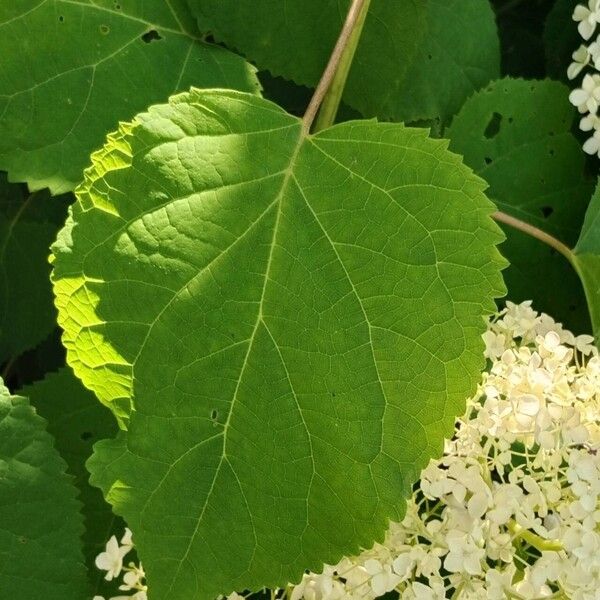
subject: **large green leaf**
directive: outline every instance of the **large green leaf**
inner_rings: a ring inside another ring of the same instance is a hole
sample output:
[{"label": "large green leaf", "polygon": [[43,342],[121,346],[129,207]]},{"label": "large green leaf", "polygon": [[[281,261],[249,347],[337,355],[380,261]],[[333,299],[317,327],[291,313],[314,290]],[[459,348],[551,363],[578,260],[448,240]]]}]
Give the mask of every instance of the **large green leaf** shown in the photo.
[{"label": "large green leaf", "polygon": [[0,378],[0,595],[5,599],[42,600],[84,600],[88,597],[81,545],[82,521],[79,511],[80,505],[76,498],[77,491],[70,477],[65,474],[66,465],[53,446],[53,439],[46,431],[46,422],[35,413],[24,397],[11,396]]},{"label": "large green leaf", "polygon": [[[496,82],[467,101],[447,132],[451,140],[450,148],[464,155],[465,161],[490,184],[489,194],[500,210],[540,228],[571,246],[576,241],[594,183],[584,175],[585,157],[580,145],[571,132],[575,111],[568,100],[569,90],[562,83],[547,81],[529,81],[505,79]],[[531,237],[510,227],[505,227],[507,240],[501,249],[511,264],[505,275],[510,297],[514,302],[533,299],[537,308],[566,323],[571,329],[587,333],[590,329],[584,293],[576,274],[567,260],[551,248]]]},{"label": "large green leaf", "polygon": [[111,412],[99,403],[93,394],[83,386],[67,367],[50,375],[43,380],[22,389],[19,393],[28,397],[38,413],[48,421],[48,431],[56,439],[56,447],[68,465],[68,472],[75,477],[75,482],[79,490],[82,503],[85,527],[83,539],[89,577],[94,591],[99,591],[98,585],[103,573],[94,567],[94,559],[104,548],[106,542],[112,534],[122,534],[123,526],[121,519],[115,517],[110,507],[105,501],[100,490],[90,485],[88,481],[89,477],[85,464],[92,452],[92,445],[98,440],[113,436],[117,431],[117,424]]},{"label": "large green leaf", "polygon": [[8,171],[12,181],[26,181],[32,190],[48,187],[55,193],[71,190],[80,181],[91,152],[100,145],[108,132],[116,128],[119,120],[129,119],[148,106],[192,85],[203,87],[230,87],[247,91],[256,90],[258,85],[252,68],[240,58],[222,49],[199,42],[195,33],[195,26],[184,1],[100,0],[21,0],[0,4],[0,168]]},{"label": "large green leaf", "polygon": [[0,364],[37,345],[56,327],[56,311],[53,304],[49,278],[50,268],[48,262],[49,248],[66,216],[69,197],[62,197],[50,202],[47,193],[29,194],[23,186],[7,183],[5,173],[0,173]]},{"label": "large green leaf", "polygon": [[[499,74],[499,45],[493,12],[487,0],[372,0],[370,10],[348,80],[344,100],[365,115],[409,121],[442,117],[443,121],[454,114],[469,95]],[[289,0],[282,2],[267,0],[187,0],[203,31],[209,31],[215,38],[240,51],[260,67],[304,85],[314,86],[322,73],[340,30],[349,5],[349,0]]]},{"label": "large green leaf", "polygon": [[596,340],[600,340],[600,183],[596,188],[587,212],[582,230],[574,252],[574,263],[580,275],[586,294]]},{"label": "large green leaf", "polygon": [[357,120],[308,137],[299,120],[268,101],[243,93],[191,90],[122,127],[94,157],[67,224],[54,247],[54,284],[69,362],[77,373],[130,427],[115,440],[100,442],[88,464],[93,480],[134,531],[154,599],[207,598],[236,589],[276,586],[299,579],[304,569],[335,561],[383,537],[389,518],[402,518],[404,496],[430,456],[439,453],[483,367],[484,315],[495,309],[493,298],[504,291],[499,269],[505,264],[495,247],[502,237],[489,215],[494,208],[482,193],[483,184],[442,142],[428,139],[424,130]]}]

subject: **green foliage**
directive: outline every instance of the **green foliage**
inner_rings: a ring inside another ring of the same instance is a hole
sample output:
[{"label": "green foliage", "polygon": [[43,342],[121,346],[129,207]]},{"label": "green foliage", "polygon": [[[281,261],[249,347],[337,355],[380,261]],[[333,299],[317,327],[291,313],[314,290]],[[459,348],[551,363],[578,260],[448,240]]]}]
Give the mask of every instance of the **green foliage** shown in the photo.
[{"label": "green foliage", "polygon": [[19,355],[42,341],[56,325],[56,316],[49,279],[50,267],[48,263],[49,248],[66,216],[69,197],[51,199],[47,193],[30,194],[21,186],[8,183],[4,174],[0,173],[0,364]]},{"label": "green foliage", "polygon": [[[436,457],[481,375],[485,319],[505,290],[498,246],[512,264],[504,273],[511,301],[529,300],[579,333],[600,332],[600,186],[591,196],[598,169],[596,157],[586,158],[575,135],[568,86],[542,78],[562,79],[579,39],[571,14],[576,0],[372,0],[334,126],[321,115],[313,132],[304,114],[341,30],[351,0],[21,0],[0,2],[0,167],[0,252],[0,363],[3,382],[32,400],[11,396],[0,383],[0,598],[82,600],[96,595],[123,597],[93,564],[109,537],[130,526],[147,575],[151,600],[213,600],[217,595],[282,586],[381,539],[391,519],[402,519],[404,500],[429,457]],[[497,227],[498,209],[553,236],[574,250],[556,244],[569,259],[516,229]],[[397,121],[426,124],[432,131],[407,127]]]},{"label": "green foliage", "polygon": [[578,242],[574,249],[574,263],[579,273],[584,286],[590,310],[594,333],[597,339],[600,334],[600,184],[594,193],[588,209]]},{"label": "green foliage", "polygon": [[438,453],[482,368],[484,314],[494,310],[493,298],[504,292],[499,270],[504,264],[495,247],[502,237],[488,215],[494,209],[482,193],[483,185],[442,142],[428,139],[424,130],[356,121],[308,137],[300,120],[267,101],[242,93],[192,90],[124,125],[94,157],[67,224],[54,247],[54,284],[68,358],[77,373],[129,427],[116,440],[99,443],[90,464],[94,482],[133,529],[154,598],[207,598],[233,590],[296,582],[305,568],[317,568],[382,537],[388,518],[400,519],[404,495],[430,456]]},{"label": "green foliage", "polygon": [[[574,244],[577,239],[593,187],[593,181],[584,174],[585,159],[579,142],[571,133],[575,111],[568,100],[568,88],[558,82],[503,79],[493,83],[467,101],[446,133],[451,140],[451,149],[463,155],[467,163],[490,184],[489,196],[502,211],[548,232],[567,244]],[[585,297],[577,275],[567,260],[555,250],[526,234],[506,226],[507,240],[501,249],[511,264],[504,274],[511,300],[516,302],[531,299],[537,309],[548,313],[581,333],[589,331]]]},{"label": "green foliage", "polygon": [[[345,91],[344,100],[364,115],[408,121],[439,118],[446,120],[459,109],[463,101],[475,90],[499,75],[499,45],[493,13],[487,0],[438,0],[396,2],[373,0]],[[211,33],[215,38],[240,51],[260,67],[304,85],[315,86],[325,67],[350,2],[333,0],[291,0],[275,3],[268,0],[187,0],[192,12],[197,16],[200,30]],[[294,41],[294,51],[290,53],[290,41]]]},{"label": "green foliage", "polygon": [[587,5],[587,2],[579,2],[579,0],[557,0],[547,18],[544,36],[548,74],[552,77],[561,80],[567,81],[566,72],[573,53],[581,44],[582,40],[577,31],[577,25],[571,20],[574,9],[577,4]]},{"label": "green foliage", "polygon": [[122,520],[114,516],[109,505],[105,501],[99,489],[91,486],[88,481],[89,475],[85,467],[86,460],[90,457],[93,443],[101,439],[111,437],[117,433],[117,425],[111,413],[97,401],[94,395],[83,387],[68,368],[63,368],[59,372],[50,374],[43,380],[22,389],[20,394],[27,396],[39,415],[48,421],[48,432],[56,439],[56,448],[68,464],[68,473],[74,476],[82,504],[85,528],[83,536],[83,548],[87,563],[90,582],[94,590],[97,591],[102,573],[93,567],[94,559],[103,549],[106,542],[113,533],[121,534],[123,530]]},{"label": "green foliage", "polygon": [[11,396],[0,378],[0,495],[2,506],[0,513],[0,589],[3,598],[35,600],[83,600],[86,596],[86,578],[79,536],[82,531],[80,504],[76,499],[76,489],[70,477],[65,474],[66,465],[55,449],[52,437],[47,433],[45,421],[34,412],[25,397]]},{"label": "green foliage", "polygon": [[128,0],[21,0],[17,2],[4,2],[0,8],[0,112],[0,168],[8,171],[12,181],[26,181],[33,190],[49,187],[54,194],[72,190],[80,181],[90,153],[101,144],[107,132],[115,128],[120,120],[129,119],[148,106],[192,85],[210,87],[231,87],[247,91],[256,90],[258,85],[252,68],[237,56],[223,49],[201,43],[184,2],[148,2]]}]

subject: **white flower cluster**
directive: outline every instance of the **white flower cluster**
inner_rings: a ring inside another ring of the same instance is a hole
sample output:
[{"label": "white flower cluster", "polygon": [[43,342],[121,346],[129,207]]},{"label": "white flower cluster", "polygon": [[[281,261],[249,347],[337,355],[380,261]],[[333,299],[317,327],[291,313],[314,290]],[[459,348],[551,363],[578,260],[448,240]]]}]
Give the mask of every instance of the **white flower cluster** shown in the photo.
[{"label": "white flower cluster", "polygon": [[447,443],[443,458],[432,462],[423,470],[401,525],[392,522],[384,542],[357,556],[343,559],[339,564],[326,567],[322,574],[308,574],[288,594],[292,600],[371,600],[395,589],[402,599],[435,600],[440,599],[569,598],[576,600],[600,599],[600,363],[591,335],[575,337],[546,315],[536,313],[528,302],[519,305],[511,304],[494,319],[484,337],[490,365],[475,396],[468,401],[466,414],[458,423],[455,437]]},{"label": "white flower cluster", "polygon": [[[569,97],[570,102],[575,106],[583,116],[580,121],[580,130],[587,132],[593,132],[592,136],[584,143],[583,150],[590,155],[597,154],[600,158],[600,118],[597,114],[600,100],[600,35],[588,45],[582,44],[572,55],[573,61],[568,68],[567,73],[569,79],[574,79],[586,68],[592,68],[594,72],[585,74],[581,83],[581,87],[572,91]],[[589,0],[588,6],[577,5],[573,14],[573,20],[578,22],[578,30],[582,38],[587,42],[593,35],[600,20],[600,0]]]},{"label": "white flower cluster", "polygon": [[[113,596],[108,600],[147,600],[147,587],[144,582],[145,574],[141,562],[138,566],[134,562],[130,562],[127,567],[123,563],[123,558],[134,548],[132,533],[127,527],[120,545],[114,535],[109,539],[106,545],[105,550],[96,557],[95,564],[101,571],[106,571],[105,578],[106,581],[111,581],[118,578],[123,572],[122,583],[117,589],[131,593],[128,595]],[[94,596],[94,600],[106,600],[101,596]]]},{"label": "white flower cluster", "polygon": [[[419,600],[482,600],[558,598],[600,600],[600,360],[591,336],[575,336],[549,317],[532,310],[530,302],[510,304],[492,320],[484,337],[488,367],[474,397],[468,400],[465,415],[458,421],[454,439],[447,441],[443,458],[429,463],[415,487],[402,523],[391,523],[383,543],[334,565],[326,565],[321,574],[307,573],[299,584],[270,592],[273,600],[372,600],[394,590],[402,599]],[[129,532],[118,546],[113,536],[97,560],[97,566],[107,572],[106,579],[118,576],[131,541]],[[127,589],[136,589],[135,600],[146,600],[142,568],[131,564],[125,571]],[[227,600],[245,600],[234,593]],[[129,596],[110,599],[127,600]]]}]

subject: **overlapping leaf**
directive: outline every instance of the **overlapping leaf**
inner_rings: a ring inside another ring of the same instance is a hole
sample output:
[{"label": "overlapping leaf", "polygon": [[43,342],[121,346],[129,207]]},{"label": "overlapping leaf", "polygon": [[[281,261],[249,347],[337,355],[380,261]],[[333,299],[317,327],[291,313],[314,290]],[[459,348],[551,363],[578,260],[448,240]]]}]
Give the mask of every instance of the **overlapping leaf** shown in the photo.
[{"label": "overlapping leaf", "polygon": [[129,119],[148,106],[190,86],[227,87],[248,91],[257,90],[257,82],[252,68],[237,56],[223,49],[201,43],[198,39],[193,20],[183,0],[158,1],[142,0],[22,0],[18,2],[2,2],[0,8],[0,168],[8,171],[12,181],[26,181],[32,190],[48,187],[55,193],[71,190],[80,181],[90,153],[101,144],[107,133],[116,128],[119,121]]},{"label": "overlapping leaf", "polygon": [[588,209],[580,236],[574,251],[574,262],[584,286],[590,311],[594,333],[597,341],[600,337],[600,185],[595,191]]},{"label": "overlapping leaf", "polygon": [[[575,112],[568,100],[569,89],[557,82],[506,79],[495,82],[469,99],[447,132],[453,150],[464,155],[465,161],[490,184],[489,194],[500,210],[549,232],[568,245],[575,244],[594,184],[584,173],[585,156],[578,141],[571,132]],[[501,249],[511,264],[505,275],[510,299],[516,302],[532,299],[537,309],[544,311],[581,333],[589,331],[585,297],[575,272],[567,260],[551,248],[533,238],[510,227],[505,227],[507,240]]]},{"label": "overlapping leaf", "polygon": [[[445,120],[456,112],[467,97],[499,74],[499,45],[493,12],[487,0],[410,0],[404,1],[372,0],[364,29],[349,77],[344,96],[345,101],[364,115],[408,121],[438,118]],[[260,67],[304,85],[314,86],[321,76],[342,25],[350,0],[290,0],[275,3],[269,0],[188,0],[191,10],[198,18],[199,28],[241,52]]]},{"label": "overlapping leaf", "polygon": [[84,551],[88,566],[88,575],[94,591],[98,591],[98,581],[103,575],[94,565],[94,559],[102,550],[106,542],[113,533],[121,535],[124,527],[120,519],[115,517],[99,490],[88,483],[89,475],[84,462],[90,457],[93,444],[100,439],[112,436],[117,433],[117,426],[113,415],[99,403],[93,394],[84,388],[67,367],[55,373],[48,375],[45,379],[23,389],[20,393],[28,397],[38,413],[48,421],[48,431],[55,438],[56,448],[67,463],[69,473],[74,476],[83,510],[85,529],[83,537]]},{"label": "overlapping leaf", "polygon": [[437,454],[477,380],[482,364],[484,318],[503,289],[500,270],[504,263],[495,247],[502,237],[489,215],[494,208],[482,193],[483,185],[442,142],[428,139],[424,130],[356,121],[308,137],[300,120],[263,99],[242,93],[192,90],[124,125],[95,157],[66,226],[55,246],[54,284],[69,362],[80,376],[130,427],[115,440],[99,443],[89,464],[95,482],[134,531],[154,599],[211,598],[220,593],[297,581],[306,567],[316,569],[382,537],[389,518],[400,519],[405,495],[430,455]]},{"label": "overlapping leaf", "polygon": [[0,173],[0,364],[37,345],[56,327],[56,311],[53,304],[49,278],[50,268],[48,262],[49,248],[66,216],[69,197],[57,198],[51,202],[47,193],[29,194],[23,186],[7,183],[5,174]]},{"label": "overlapping leaf", "polygon": [[88,597],[80,538],[82,531],[82,520],[79,512],[80,504],[76,499],[77,491],[71,479],[65,473],[66,465],[53,446],[53,439],[46,431],[46,422],[35,413],[24,397],[11,396],[0,378],[0,512],[0,593],[3,598],[35,600],[84,600]]}]

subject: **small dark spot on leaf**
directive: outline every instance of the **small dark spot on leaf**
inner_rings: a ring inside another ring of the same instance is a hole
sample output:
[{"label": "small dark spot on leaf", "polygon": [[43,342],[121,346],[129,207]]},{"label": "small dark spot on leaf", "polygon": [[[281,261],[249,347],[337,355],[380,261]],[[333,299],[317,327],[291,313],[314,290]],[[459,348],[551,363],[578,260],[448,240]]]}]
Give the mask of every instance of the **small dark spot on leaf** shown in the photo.
[{"label": "small dark spot on leaf", "polygon": [[431,54],[428,54],[428,59],[431,60],[433,59],[431,58],[433,58]]},{"label": "small dark spot on leaf", "polygon": [[336,397],[336,393],[332,391],[331,394],[332,397]]},{"label": "small dark spot on leaf", "polygon": [[218,417],[218,411],[215,409],[214,408],[211,412],[211,418],[212,420],[216,420]]},{"label": "small dark spot on leaf", "polygon": [[120,10],[121,8],[121,6],[118,1],[114,3],[114,6],[115,10]]},{"label": "small dark spot on leaf", "polygon": [[64,22],[64,16],[60,15],[62,16],[59,16],[59,22]]},{"label": "small dark spot on leaf", "polygon": [[100,25],[100,31],[102,35],[107,35],[110,31],[110,30],[109,26],[105,25]]},{"label": "small dark spot on leaf", "polygon": [[508,119],[508,123],[511,124],[514,122],[514,118],[513,117],[509,117]]},{"label": "small dark spot on leaf", "polygon": [[549,136],[554,136],[555,134],[555,132],[554,131],[550,131],[549,134]]},{"label": "small dark spot on leaf", "polygon": [[494,112],[484,132],[484,136],[489,139],[493,138],[499,133],[501,124],[503,118],[500,113]]},{"label": "small dark spot on leaf", "polygon": [[158,32],[157,30],[150,30],[142,35],[141,38],[145,43],[150,43],[154,41],[158,41],[162,39],[162,37]]},{"label": "small dark spot on leaf", "polygon": [[22,544],[28,543],[27,542],[27,538],[23,536],[19,536],[18,539],[18,541]]},{"label": "small dark spot on leaf", "polygon": [[493,161],[492,162],[492,158],[488,157],[484,157],[484,162],[485,160],[486,165],[490,165]]},{"label": "small dark spot on leaf", "polygon": [[544,206],[540,208],[543,215],[545,218],[549,218],[553,213],[554,211],[553,207],[549,206]]},{"label": "small dark spot on leaf", "polygon": [[84,441],[86,441],[92,438],[93,436],[93,434],[92,433],[88,431],[85,431],[81,433],[80,438]]},{"label": "small dark spot on leaf", "polygon": [[554,156],[555,155],[555,151],[554,149],[550,149],[549,152],[550,156]]},{"label": "small dark spot on leaf", "polygon": [[570,307],[568,307],[571,312],[573,312],[577,310],[577,306],[572,304],[570,305],[568,306]]}]

